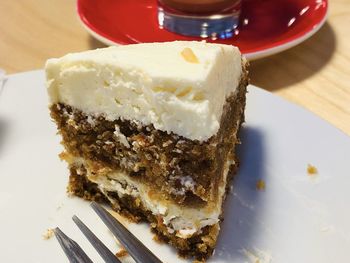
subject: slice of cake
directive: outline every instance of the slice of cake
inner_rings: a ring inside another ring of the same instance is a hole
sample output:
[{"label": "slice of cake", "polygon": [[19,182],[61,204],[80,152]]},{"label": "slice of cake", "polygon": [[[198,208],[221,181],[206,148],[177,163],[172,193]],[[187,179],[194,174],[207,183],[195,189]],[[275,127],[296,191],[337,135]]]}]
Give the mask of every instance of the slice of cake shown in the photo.
[{"label": "slice of cake", "polygon": [[48,60],[46,66],[47,84],[50,101],[51,116],[57,124],[65,150],[60,156],[68,162],[70,170],[69,192],[89,200],[109,202],[114,209],[134,218],[147,220],[160,237],[177,248],[181,254],[204,259],[212,254],[218,235],[222,213],[222,205],[231,179],[237,168],[237,159],[234,146],[240,142],[237,135],[244,117],[247,72],[239,50],[234,46],[181,41],[178,42],[139,44],[107,48],[67,55],[61,58]]}]

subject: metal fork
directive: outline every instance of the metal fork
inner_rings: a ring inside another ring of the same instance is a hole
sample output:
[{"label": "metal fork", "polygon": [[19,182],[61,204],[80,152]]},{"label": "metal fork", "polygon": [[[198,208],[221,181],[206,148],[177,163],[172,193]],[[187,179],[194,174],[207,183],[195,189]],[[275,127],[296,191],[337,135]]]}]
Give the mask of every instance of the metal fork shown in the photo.
[{"label": "metal fork", "polygon": [[[120,242],[137,263],[163,263],[145,246],[105,209],[101,206],[94,202],[90,205],[97,214],[113,234]],[[66,255],[71,263],[92,263],[92,261],[77,243],[66,235],[57,227],[54,231],[56,237]],[[120,263],[121,261],[104,245],[82,221],[78,217],[74,215],[72,219],[106,263]]]}]

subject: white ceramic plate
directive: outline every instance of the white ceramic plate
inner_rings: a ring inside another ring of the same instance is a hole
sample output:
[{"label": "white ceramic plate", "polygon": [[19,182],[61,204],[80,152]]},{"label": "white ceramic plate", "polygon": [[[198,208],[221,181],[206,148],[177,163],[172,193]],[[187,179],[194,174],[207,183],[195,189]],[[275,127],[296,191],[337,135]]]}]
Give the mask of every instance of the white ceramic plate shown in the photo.
[{"label": "white ceramic plate", "polygon": [[[241,167],[232,193],[228,197],[225,207],[225,217],[215,255],[209,262],[259,262],[272,262],[285,263],[306,262],[310,263],[349,262],[350,238],[350,156],[350,138],[314,115],[273,95],[251,85],[249,89],[245,124],[242,133],[242,145],[240,149]],[[102,261],[71,220],[72,215],[76,214],[114,251],[118,251],[118,246],[107,229],[89,207],[89,203],[76,198],[67,197],[65,191],[68,175],[66,164],[60,161],[57,155],[62,151],[54,124],[50,121],[43,71],[35,71],[10,76],[0,96],[0,177],[1,181],[0,196],[0,262],[30,262],[43,263],[68,262],[55,239],[44,240],[42,236],[48,228],[59,227],[81,245],[96,263]],[[127,224],[131,231],[165,262],[177,262],[181,261],[171,247],[155,243],[147,225]],[[319,175],[309,176],[306,170],[309,163],[317,167]],[[258,191],[255,186],[258,179],[264,180],[266,184],[266,191]]]}]

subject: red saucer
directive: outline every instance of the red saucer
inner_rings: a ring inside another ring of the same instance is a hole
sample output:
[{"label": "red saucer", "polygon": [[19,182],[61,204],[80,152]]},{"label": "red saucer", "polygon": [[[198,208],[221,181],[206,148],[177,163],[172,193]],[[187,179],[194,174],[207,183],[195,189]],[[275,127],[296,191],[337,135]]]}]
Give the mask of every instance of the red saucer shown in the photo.
[{"label": "red saucer", "polygon": [[[207,39],[208,42],[231,44],[239,47],[242,53],[246,55],[248,59],[255,59],[277,53],[296,45],[313,35],[325,22],[328,8],[328,0],[243,0],[243,6],[240,25],[236,36],[230,39],[223,40],[219,39],[215,40]],[[78,14],[86,29],[95,37],[105,43],[110,45],[117,44],[125,44],[147,42],[158,42],[178,40],[203,40],[200,38],[181,36],[159,28],[157,20],[157,7],[156,0],[77,0],[77,6]]]}]

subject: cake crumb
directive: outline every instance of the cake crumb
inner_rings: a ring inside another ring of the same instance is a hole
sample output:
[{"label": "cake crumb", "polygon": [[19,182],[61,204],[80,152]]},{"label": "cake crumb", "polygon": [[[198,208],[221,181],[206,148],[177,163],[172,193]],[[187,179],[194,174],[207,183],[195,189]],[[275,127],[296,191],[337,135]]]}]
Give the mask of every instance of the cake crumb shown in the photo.
[{"label": "cake crumb", "polygon": [[319,230],[324,233],[329,233],[334,231],[335,227],[331,225],[328,225],[323,227]]},{"label": "cake crumb", "polygon": [[265,180],[260,179],[258,181],[257,179],[256,185],[256,189],[261,191],[264,190],[265,190],[266,186],[265,182],[263,181]]},{"label": "cake crumb", "polygon": [[122,134],[118,125],[115,125],[115,129],[114,134],[120,143],[126,147],[126,148],[130,148],[130,145],[128,141],[126,136],[123,133]]},{"label": "cake crumb", "polygon": [[44,240],[47,240],[53,237],[54,233],[54,230],[52,229],[47,229],[45,233],[42,235]]},{"label": "cake crumb", "polygon": [[126,227],[131,223],[134,223],[135,221],[131,215],[123,213],[119,213],[111,209],[108,209],[108,212],[115,218],[123,225]]},{"label": "cake crumb", "polygon": [[194,53],[191,48],[184,48],[181,53],[182,57],[188,62],[193,63],[199,63],[199,61],[195,54]]},{"label": "cake crumb", "polygon": [[257,249],[255,249],[252,251],[250,251],[246,249],[242,249],[240,252],[246,256],[248,260],[252,263],[271,263],[272,261],[272,256],[268,252]]},{"label": "cake crumb", "polygon": [[64,151],[59,154],[59,158],[63,161],[69,162],[73,162],[74,161],[74,157],[72,155],[65,151]]},{"label": "cake crumb", "polygon": [[318,171],[316,167],[310,164],[308,164],[307,168],[307,172],[309,176],[313,176],[318,174]]},{"label": "cake crumb", "polygon": [[128,252],[123,248],[122,248],[114,255],[119,258],[120,258],[124,257],[128,255]]},{"label": "cake crumb", "polygon": [[163,240],[156,234],[155,234],[152,239],[154,239],[152,240],[159,244],[164,244],[164,240]]}]

